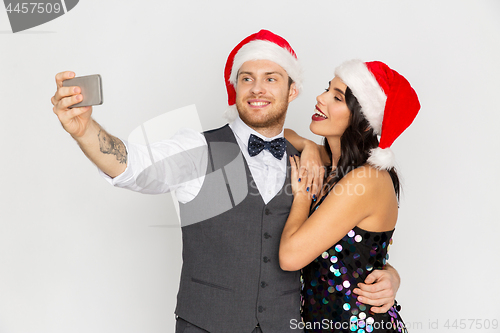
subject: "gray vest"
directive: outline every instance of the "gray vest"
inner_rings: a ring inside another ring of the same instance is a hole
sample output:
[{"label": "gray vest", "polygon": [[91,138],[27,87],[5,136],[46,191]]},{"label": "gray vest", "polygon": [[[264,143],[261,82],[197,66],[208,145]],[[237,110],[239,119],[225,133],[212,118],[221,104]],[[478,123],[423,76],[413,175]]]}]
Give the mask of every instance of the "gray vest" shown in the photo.
[{"label": "gray vest", "polygon": [[[175,313],[185,320],[210,332],[251,333],[258,322],[264,333],[299,332],[290,328],[291,319],[300,323],[300,289],[299,272],[285,272],[279,266],[279,244],[282,231],[290,210],[292,202],[289,167],[284,187],[266,206],[262,199],[231,129],[227,126],[204,133],[208,146],[208,169],[202,188],[194,200],[180,205],[183,245],[183,264]],[[298,153],[288,141],[287,156]],[[225,149],[214,149],[222,144]],[[203,218],[204,211],[209,218]]]}]

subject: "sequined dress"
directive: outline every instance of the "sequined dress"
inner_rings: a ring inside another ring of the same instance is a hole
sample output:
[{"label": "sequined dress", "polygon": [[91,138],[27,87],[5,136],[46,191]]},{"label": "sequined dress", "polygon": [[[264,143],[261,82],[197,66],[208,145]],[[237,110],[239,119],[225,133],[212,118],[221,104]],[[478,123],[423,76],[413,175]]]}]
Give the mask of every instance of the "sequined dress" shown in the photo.
[{"label": "sequined dress", "polygon": [[371,306],[357,302],[357,296],[352,292],[356,287],[357,283],[362,282],[375,269],[381,269],[386,262],[388,249],[394,230],[385,232],[370,232],[355,226],[347,235],[302,270],[302,289],[301,293],[302,315],[306,332],[356,332],[360,333],[371,332],[407,332],[403,322],[398,312],[400,308],[396,303],[386,314],[375,314],[370,312]]}]

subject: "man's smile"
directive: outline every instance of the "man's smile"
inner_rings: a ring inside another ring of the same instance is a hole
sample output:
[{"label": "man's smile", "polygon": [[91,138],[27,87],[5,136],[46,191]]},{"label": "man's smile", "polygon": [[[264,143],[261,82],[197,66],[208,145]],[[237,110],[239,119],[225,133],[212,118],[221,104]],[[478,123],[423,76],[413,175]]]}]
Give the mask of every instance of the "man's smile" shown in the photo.
[{"label": "man's smile", "polygon": [[269,101],[257,99],[252,99],[247,102],[251,107],[260,108],[264,107],[272,103]]}]

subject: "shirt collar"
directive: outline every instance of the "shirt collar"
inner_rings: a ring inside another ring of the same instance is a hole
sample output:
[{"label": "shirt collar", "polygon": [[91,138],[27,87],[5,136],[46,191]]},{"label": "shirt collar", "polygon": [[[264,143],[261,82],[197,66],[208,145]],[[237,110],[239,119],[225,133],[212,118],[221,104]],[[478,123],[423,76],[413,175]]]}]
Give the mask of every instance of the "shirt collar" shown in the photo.
[{"label": "shirt collar", "polygon": [[248,126],[248,125],[244,123],[238,115],[236,119],[232,123],[228,124],[240,141],[246,146],[248,146],[248,142],[251,134],[253,134],[257,136],[265,141],[269,141],[273,140],[277,138],[284,138],[284,132],[283,128],[279,134],[275,136],[270,138],[264,137],[264,136]]}]

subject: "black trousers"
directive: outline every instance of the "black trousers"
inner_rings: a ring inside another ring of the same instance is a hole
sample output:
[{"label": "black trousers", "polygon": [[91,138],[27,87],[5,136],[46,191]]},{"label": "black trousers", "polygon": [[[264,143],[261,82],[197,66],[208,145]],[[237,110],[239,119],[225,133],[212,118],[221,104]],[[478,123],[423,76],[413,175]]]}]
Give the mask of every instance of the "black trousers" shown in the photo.
[{"label": "black trousers", "polygon": [[[177,317],[176,322],[176,328],[175,333],[209,333],[209,332],[198,327],[186,321],[179,317]],[[255,327],[255,329],[250,333],[262,333],[260,327]]]}]

